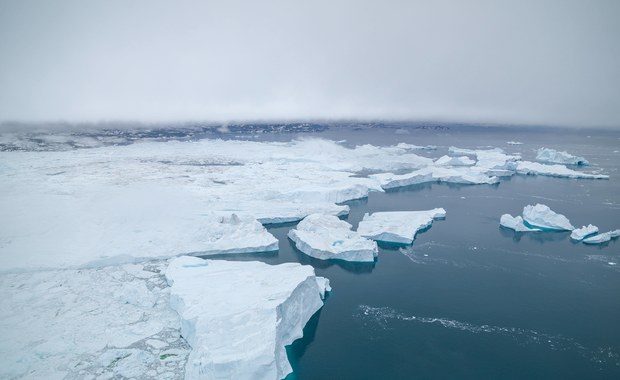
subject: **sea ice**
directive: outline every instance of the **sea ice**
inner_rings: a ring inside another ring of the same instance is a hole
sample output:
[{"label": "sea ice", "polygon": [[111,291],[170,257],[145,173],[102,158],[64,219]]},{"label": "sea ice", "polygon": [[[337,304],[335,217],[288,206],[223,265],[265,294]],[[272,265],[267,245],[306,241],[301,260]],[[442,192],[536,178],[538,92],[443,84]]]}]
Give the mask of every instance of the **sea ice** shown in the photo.
[{"label": "sea ice", "polygon": [[550,230],[574,230],[575,228],[565,216],[561,214],[558,214],[551,210],[548,206],[541,204],[536,204],[535,206],[529,205],[525,206],[523,210],[523,218],[526,223],[532,226]]},{"label": "sea ice", "polygon": [[518,216],[514,217],[509,214],[503,214],[500,218],[500,225],[507,228],[515,230],[517,232],[532,232],[541,231],[541,229],[535,228],[531,228],[525,225],[522,217]]},{"label": "sea ice", "polygon": [[435,163],[436,165],[445,166],[473,166],[477,161],[473,160],[466,156],[452,157],[445,155],[436,160]]},{"label": "sea ice", "polygon": [[380,212],[370,214],[366,213],[363,219],[359,224],[357,231],[362,236],[378,241],[389,242],[403,244],[411,244],[413,241],[417,232],[431,225],[434,219],[439,218],[445,218],[447,212],[442,208],[436,208],[431,210],[423,211]]},{"label": "sea ice", "polygon": [[583,243],[588,244],[601,244],[609,241],[620,236],[620,229],[616,230],[615,230],[599,234],[582,240]]},{"label": "sea ice", "polygon": [[194,257],[183,256],[172,260],[165,274],[171,288],[170,305],[181,316],[181,332],[192,348],[186,367],[186,379],[212,378],[217,379],[283,379],[292,371],[284,348],[303,336],[303,328],[313,314],[323,306],[321,295],[330,288],[327,280],[316,276],[312,267],[293,263],[270,265],[259,262],[235,262],[219,260],[205,260]]},{"label": "sea ice", "polygon": [[500,182],[497,178],[479,172],[470,167],[452,167],[430,166],[405,174],[399,175],[391,173],[382,173],[369,176],[378,181],[383,189],[388,189],[432,182],[440,182],[462,184],[494,184]]},{"label": "sea ice", "polygon": [[538,149],[536,159],[541,162],[570,165],[588,165],[589,163],[585,158],[572,155],[565,151],[559,151],[545,147]]},{"label": "sea ice", "polygon": [[288,236],[296,245],[299,250],[310,256],[320,259],[337,259],[349,261],[368,262],[373,262],[378,253],[377,245],[374,241],[364,238],[357,232],[351,230],[352,226],[348,223],[330,215],[314,214],[308,216],[299,223],[296,228],[289,231]]},{"label": "sea ice", "polygon": [[589,226],[585,226],[573,230],[570,236],[571,239],[575,240],[580,241],[591,235],[595,234],[599,231],[598,227],[595,226],[591,224],[587,225]]},{"label": "sea ice", "polygon": [[539,175],[570,178],[577,179],[609,179],[608,175],[584,173],[567,168],[566,166],[557,164],[553,165],[549,165],[527,161],[517,161],[517,173],[527,175]]}]

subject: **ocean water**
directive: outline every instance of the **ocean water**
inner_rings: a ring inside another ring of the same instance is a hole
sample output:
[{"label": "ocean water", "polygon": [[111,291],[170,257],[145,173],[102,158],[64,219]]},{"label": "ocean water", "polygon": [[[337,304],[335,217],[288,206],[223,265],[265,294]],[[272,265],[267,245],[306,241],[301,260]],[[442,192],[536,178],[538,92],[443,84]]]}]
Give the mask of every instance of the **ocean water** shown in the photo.
[{"label": "ocean water", "polygon": [[[611,175],[611,180],[576,180],[536,176],[515,176],[496,185],[467,186],[440,184],[414,186],[384,193],[371,193],[367,199],[349,202],[352,213],[345,219],[355,227],[366,212],[401,210],[422,210],[437,207],[446,208],[448,218],[436,221],[409,246],[380,246],[378,261],[371,265],[313,259],[298,251],[285,235],[295,224],[272,226],[268,228],[280,241],[280,252],[264,256],[242,256],[237,259],[276,263],[293,261],[315,266],[317,274],[330,278],[333,289],[321,311],[314,316],[304,331],[304,337],[288,348],[294,371],[289,379],[470,379],[492,378],[513,379],[620,379],[620,242],[616,240],[602,246],[588,246],[570,241],[569,232],[517,233],[499,227],[499,216],[504,213],[520,215],[524,205],[542,203],[567,216],[574,225],[595,224],[603,231],[620,228],[620,132],[583,130],[451,127],[411,128],[380,126],[351,127],[345,125],[309,134],[352,144],[388,145],[403,141],[419,145],[436,145],[438,149],[419,153],[431,157],[443,156],[450,145],[466,148],[498,147],[534,160],[536,149],[544,146],[564,150],[587,158],[593,164],[583,170],[600,171]],[[260,139],[287,139],[299,137],[278,135]],[[519,141],[523,145],[509,145],[507,141]]]}]

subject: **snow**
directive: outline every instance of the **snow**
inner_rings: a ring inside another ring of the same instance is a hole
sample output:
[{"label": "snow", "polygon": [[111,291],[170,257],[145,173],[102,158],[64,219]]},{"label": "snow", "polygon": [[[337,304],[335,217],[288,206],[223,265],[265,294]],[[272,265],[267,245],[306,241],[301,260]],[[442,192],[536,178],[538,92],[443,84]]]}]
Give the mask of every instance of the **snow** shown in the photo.
[{"label": "snow", "polygon": [[380,212],[370,214],[366,213],[359,225],[357,231],[360,235],[377,241],[405,244],[411,244],[419,231],[430,226],[435,218],[445,218],[447,212],[442,208],[436,208],[431,210],[423,211]]},{"label": "snow", "polygon": [[537,204],[533,206],[529,205],[525,206],[523,210],[523,218],[525,222],[532,226],[550,230],[574,230],[575,228],[565,216],[554,212],[548,206],[541,204]]},{"label": "snow", "polygon": [[180,316],[182,333],[192,348],[186,367],[186,379],[210,378],[259,379],[282,379],[292,372],[284,347],[303,336],[303,328],[313,314],[323,306],[321,295],[329,289],[327,280],[316,277],[313,268],[295,263],[287,263],[273,266],[258,262],[234,262],[202,259],[186,256],[172,259],[165,275],[171,287],[170,303]]},{"label": "snow", "polygon": [[477,161],[473,160],[466,156],[452,157],[445,155],[436,160],[435,163],[436,165],[445,166],[473,166]]},{"label": "snow", "polygon": [[598,233],[599,229],[595,226],[591,224],[587,225],[589,226],[585,226],[573,230],[570,236],[571,239],[575,240],[580,241],[591,235]]},{"label": "snow", "polygon": [[584,243],[587,244],[602,244],[620,236],[620,229],[616,230],[615,230],[603,233],[589,237],[581,241]]},{"label": "snow", "polygon": [[509,214],[503,214],[500,218],[500,225],[507,228],[515,230],[517,232],[534,232],[541,231],[541,229],[535,228],[531,228],[525,225],[522,217],[518,216],[514,217]]},{"label": "snow", "polygon": [[357,232],[351,230],[352,226],[348,223],[330,215],[313,214],[308,216],[299,223],[296,228],[289,231],[288,236],[296,245],[299,250],[308,255],[322,260],[329,259],[337,259],[349,261],[366,262],[373,262],[378,253],[377,245],[374,241],[364,238]]},{"label": "snow", "polygon": [[568,178],[579,179],[609,179],[608,175],[584,173],[570,169],[565,166],[557,164],[555,165],[548,165],[527,161],[519,161],[517,164],[517,173],[525,175],[539,175]]},{"label": "snow", "polygon": [[559,164],[572,165],[589,165],[589,162],[585,158],[572,155],[565,151],[559,151],[549,148],[543,148],[538,149],[537,153],[536,160],[542,162]]}]

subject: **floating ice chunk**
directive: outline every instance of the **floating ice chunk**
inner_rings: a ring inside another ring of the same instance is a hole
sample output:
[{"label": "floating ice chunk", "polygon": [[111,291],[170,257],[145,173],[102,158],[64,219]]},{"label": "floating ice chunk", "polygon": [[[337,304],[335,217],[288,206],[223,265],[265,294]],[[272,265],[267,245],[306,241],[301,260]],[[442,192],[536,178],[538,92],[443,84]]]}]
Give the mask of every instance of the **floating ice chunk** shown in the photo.
[{"label": "floating ice chunk", "polygon": [[523,210],[523,218],[525,222],[532,226],[552,230],[574,230],[575,228],[565,216],[554,212],[548,206],[541,204],[536,204],[535,206],[529,205],[525,206]]},{"label": "floating ice chunk", "polygon": [[589,162],[585,158],[572,155],[565,151],[559,151],[545,147],[538,149],[536,159],[541,162],[570,165],[589,165]]},{"label": "floating ice chunk", "polygon": [[583,226],[582,228],[574,229],[570,236],[571,239],[575,240],[580,241],[591,235],[598,233],[599,229],[595,226],[591,224],[587,225],[589,226]]},{"label": "floating ice chunk", "polygon": [[445,166],[473,166],[477,161],[473,160],[466,156],[452,157],[445,155],[436,160],[435,163],[436,165]]},{"label": "floating ice chunk", "polygon": [[549,165],[527,161],[519,161],[517,164],[517,173],[529,175],[541,175],[557,177],[561,177],[579,179],[609,179],[608,175],[584,173],[567,168],[566,166],[557,164],[553,165]]},{"label": "floating ice chunk", "polygon": [[514,141],[510,141],[506,142],[506,144],[511,145],[520,145],[524,144],[522,142]]},{"label": "floating ice chunk", "polygon": [[371,214],[365,214],[363,219],[359,224],[357,232],[363,236],[378,241],[389,242],[403,244],[411,244],[413,241],[417,232],[431,225],[434,219],[439,218],[443,218],[447,215],[443,208],[436,208],[431,210],[423,211],[382,212],[378,212]]},{"label": "floating ice chunk", "polygon": [[192,348],[186,367],[185,379],[209,378],[218,379],[282,379],[292,371],[284,348],[303,336],[303,328],[313,314],[323,306],[321,296],[328,288],[328,280],[316,278],[313,267],[292,263],[269,265],[259,262],[235,262],[219,260],[205,260],[194,257],[183,256],[172,260],[165,274],[170,286],[170,305],[181,317],[181,332]]},{"label": "floating ice chunk", "polygon": [[535,228],[531,228],[525,225],[521,216],[514,217],[509,214],[503,214],[500,218],[500,225],[507,228],[515,230],[517,232],[532,232],[541,231],[541,229]]},{"label": "floating ice chunk", "polygon": [[383,189],[388,189],[425,183],[434,182],[441,182],[463,184],[494,184],[499,182],[496,177],[492,177],[470,167],[452,167],[431,166],[405,174],[399,175],[391,173],[383,173],[369,176],[379,181]]},{"label": "floating ice chunk", "polygon": [[364,238],[357,232],[351,230],[352,225],[331,215],[313,214],[308,216],[299,223],[296,228],[289,231],[288,236],[296,245],[299,250],[310,256],[320,259],[339,259],[348,261],[373,262],[378,253],[378,248],[374,241]]},{"label": "floating ice chunk", "polygon": [[609,241],[620,236],[620,229],[616,230],[615,230],[599,234],[582,240],[583,243],[588,244],[601,244]]}]

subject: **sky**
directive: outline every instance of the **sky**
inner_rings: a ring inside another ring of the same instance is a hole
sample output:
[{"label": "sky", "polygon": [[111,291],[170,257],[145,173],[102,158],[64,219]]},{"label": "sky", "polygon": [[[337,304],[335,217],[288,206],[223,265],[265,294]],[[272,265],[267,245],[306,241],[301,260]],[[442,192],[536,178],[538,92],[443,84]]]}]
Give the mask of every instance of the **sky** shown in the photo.
[{"label": "sky", "polygon": [[83,0],[0,0],[0,121],[47,122],[141,121],[145,122],[344,119],[436,121],[620,128],[620,0],[511,0],[356,1],[290,0],[285,1]]}]

